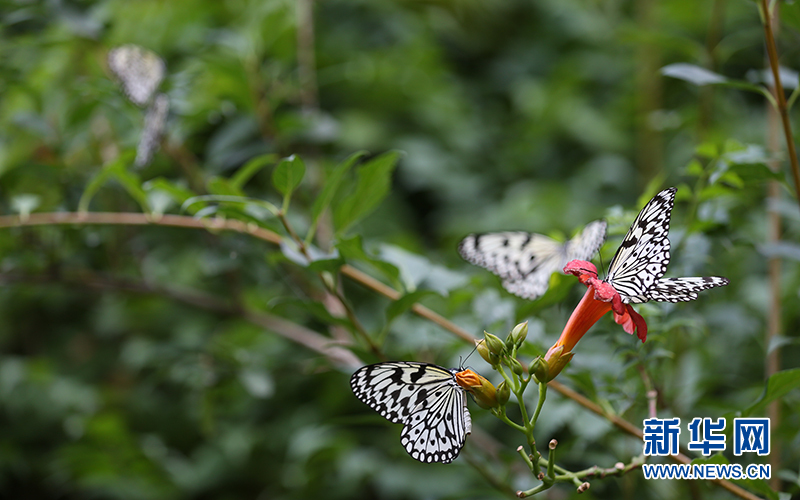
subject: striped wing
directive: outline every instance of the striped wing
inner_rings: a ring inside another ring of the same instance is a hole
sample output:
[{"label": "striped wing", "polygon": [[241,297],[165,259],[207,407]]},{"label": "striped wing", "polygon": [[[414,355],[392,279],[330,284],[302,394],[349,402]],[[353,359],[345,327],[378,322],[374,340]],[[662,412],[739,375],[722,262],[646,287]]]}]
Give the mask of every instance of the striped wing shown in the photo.
[{"label": "striped wing", "polygon": [[560,267],[563,268],[566,263],[572,260],[590,260],[598,251],[605,241],[607,223],[603,220],[596,220],[586,225],[580,233],[566,243],[566,254],[567,252],[566,262]]},{"label": "striped wing", "polygon": [[108,54],[108,67],[121,83],[124,93],[134,104],[143,107],[150,101],[165,75],[165,65],[163,60],[153,52],[137,45],[127,44],[110,50]]},{"label": "striped wing", "polygon": [[635,219],[610,264],[608,275],[605,281],[613,285],[619,293],[624,303],[640,303],[649,300],[647,292],[665,273],[670,260],[670,243],[667,237],[669,229],[671,211],[673,207],[676,188],[670,188],[662,191],[649,201]]},{"label": "striped wing", "polygon": [[505,232],[481,234],[471,234],[462,240],[458,249],[464,259],[489,270],[501,278],[503,286],[511,293],[526,299],[534,300],[544,294],[548,288],[551,274],[562,269],[567,262],[574,259],[588,260],[595,254],[605,239],[606,221],[594,221],[573,239],[563,244],[543,235],[524,232]]},{"label": "striped wing", "polygon": [[471,431],[471,420],[466,405],[466,395],[463,389],[457,385],[454,374],[457,370],[449,370],[432,364],[411,362],[388,362],[365,366],[354,373],[350,381],[353,392],[362,401],[391,422],[404,424],[401,436],[401,444],[414,459],[427,463],[437,462],[448,463],[455,459],[464,445],[466,437]]},{"label": "striped wing", "polygon": [[673,207],[676,188],[669,188],[658,193],[642,210],[634,221],[610,264],[608,276],[605,281],[613,285],[620,294],[623,303],[640,303],[652,300],[656,301],[677,302],[694,300],[698,298],[697,292],[710,288],[727,285],[729,280],[722,277],[696,277],[662,278],[670,261],[670,244],[668,236],[671,213]]},{"label": "striped wing", "polygon": [[720,277],[684,277],[682,278],[670,278],[660,279],[654,286],[647,290],[647,296],[649,300],[672,302],[680,302],[694,300],[698,298],[697,292],[714,287],[727,285],[730,281],[726,278]]}]

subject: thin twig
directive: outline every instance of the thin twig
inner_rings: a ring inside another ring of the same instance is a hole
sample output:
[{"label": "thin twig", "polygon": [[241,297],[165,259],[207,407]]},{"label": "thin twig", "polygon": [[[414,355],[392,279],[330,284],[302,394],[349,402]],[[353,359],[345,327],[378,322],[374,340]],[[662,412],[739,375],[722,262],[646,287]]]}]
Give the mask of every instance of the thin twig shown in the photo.
[{"label": "thin twig", "polygon": [[794,142],[785,94],[781,82],[778,55],[772,24],[772,17],[766,0],[760,0],[760,6],[762,21],[764,29],[766,46],[770,66],[773,75],[774,87],[773,87],[778,107],[778,111],[781,118],[785,138],[790,162],[790,168],[792,173],[798,204],[800,204],[800,167]]},{"label": "thin twig", "polygon": [[[767,315],[767,326],[765,334],[765,345],[770,349],[772,342],[782,334],[781,271],[781,257],[773,256],[768,259],[769,299],[769,309]],[[767,125],[766,140],[771,159],[768,164],[769,168],[776,172],[780,172],[780,165],[777,159],[781,151],[779,135],[780,121],[777,111],[772,105],[766,105],[767,115]],[[777,211],[770,210],[767,215],[768,221],[767,244],[778,244],[781,236],[781,217]],[[765,379],[778,372],[781,364],[781,353],[780,348],[776,346],[767,352],[765,367]],[[769,462],[773,470],[781,470],[781,440],[774,440],[769,458]],[[766,413],[774,429],[780,425],[780,400],[775,400],[768,405]],[[781,199],[781,184],[775,180],[771,180],[768,185],[768,203],[776,204]],[[778,474],[773,474],[769,481],[770,486],[776,491],[780,491],[781,479]],[[778,32],[778,14],[776,5],[772,16],[773,32]],[[771,91],[776,94],[776,86],[772,85]]]},{"label": "thin twig", "polygon": [[313,0],[297,0],[296,4],[297,12],[297,51],[298,75],[300,90],[300,97],[303,109],[307,112],[316,109],[318,100],[317,93],[316,64],[315,60],[314,35]]}]

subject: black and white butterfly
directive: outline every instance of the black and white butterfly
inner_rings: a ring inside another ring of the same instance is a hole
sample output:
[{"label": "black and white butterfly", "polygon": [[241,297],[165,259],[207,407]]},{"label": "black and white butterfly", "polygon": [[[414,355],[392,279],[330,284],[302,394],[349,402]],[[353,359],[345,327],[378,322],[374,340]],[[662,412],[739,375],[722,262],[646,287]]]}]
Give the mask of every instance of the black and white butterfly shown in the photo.
[{"label": "black and white butterfly", "polygon": [[620,295],[623,303],[640,303],[652,300],[656,301],[679,302],[697,299],[697,292],[714,287],[727,285],[730,281],[723,277],[698,277],[662,278],[670,261],[670,243],[668,236],[671,213],[677,188],[673,187],[660,192],[648,202],[633,222],[610,264],[608,274],[604,281],[612,285]]},{"label": "black and white butterfly", "polygon": [[110,50],[108,54],[108,67],[119,81],[126,96],[136,105],[142,107],[146,106],[151,100],[165,76],[165,63],[158,55],[149,50],[134,44],[126,44]]},{"label": "black and white butterfly", "polygon": [[351,389],[359,399],[391,422],[404,424],[401,434],[401,444],[414,459],[426,463],[450,463],[458,456],[465,443],[466,436],[471,433],[471,419],[467,404],[466,391],[456,381],[457,369],[447,369],[433,364],[414,362],[385,362],[362,367],[353,374],[350,380]]},{"label": "black and white butterfly", "polygon": [[535,300],[546,292],[552,273],[561,270],[570,260],[590,260],[603,244],[606,232],[606,222],[602,220],[590,222],[575,238],[563,243],[543,235],[518,231],[478,234],[470,234],[461,241],[458,248],[460,255],[469,262],[485,268],[500,277],[504,288],[511,293],[523,298]]}]

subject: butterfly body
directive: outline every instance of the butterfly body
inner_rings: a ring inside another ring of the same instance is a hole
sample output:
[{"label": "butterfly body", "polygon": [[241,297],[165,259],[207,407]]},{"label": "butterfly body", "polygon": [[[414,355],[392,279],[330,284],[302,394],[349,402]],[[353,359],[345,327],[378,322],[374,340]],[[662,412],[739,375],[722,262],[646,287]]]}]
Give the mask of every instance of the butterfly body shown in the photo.
[{"label": "butterfly body", "polygon": [[551,274],[562,269],[566,263],[572,260],[588,260],[598,251],[605,239],[606,221],[598,220],[589,224],[574,238],[564,243],[559,242],[544,235],[519,231],[478,234],[471,234],[464,238],[459,245],[458,251],[464,259],[489,270],[501,278],[503,286],[511,293],[526,299],[534,300],[546,292]]},{"label": "butterfly body", "polygon": [[727,285],[729,281],[722,277],[702,277],[662,278],[670,261],[670,244],[668,235],[676,188],[669,188],[660,192],[650,200],[637,216],[609,265],[608,275],[603,281],[612,285],[620,295],[623,303],[641,303],[653,300],[658,301],[679,302],[697,299],[697,292],[714,287]]},{"label": "butterfly body", "polygon": [[414,459],[426,463],[438,462],[450,463],[458,456],[467,436],[471,431],[471,419],[467,406],[466,390],[457,384],[456,376],[461,370],[449,369],[428,363],[410,362],[387,362],[364,366],[352,375],[350,382],[354,395],[392,423],[402,423],[401,444]]}]

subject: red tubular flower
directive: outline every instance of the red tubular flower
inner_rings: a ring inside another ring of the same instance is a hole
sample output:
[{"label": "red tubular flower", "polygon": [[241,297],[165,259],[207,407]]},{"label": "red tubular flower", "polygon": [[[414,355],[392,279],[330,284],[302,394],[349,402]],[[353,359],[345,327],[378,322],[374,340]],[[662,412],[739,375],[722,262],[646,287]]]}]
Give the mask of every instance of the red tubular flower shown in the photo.
[{"label": "red tubular flower", "polygon": [[[619,294],[612,285],[599,279],[596,268],[592,263],[578,260],[574,260],[565,265],[564,272],[578,277],[579,281],[588,286],[587,295],[594,289],[594,300],[611,304],[610,308],[614,313],[614,321],[623,326],[624,330],[630,334],[636,333],[638,338],[644,343],[647,335],[647,326],[643,317],[636,312],[630,304],[624,304]],[[603,314],[599,314],[586,328],[590,327]],[[579,311],[580,305],[573,313],[574,317]],[[569,326],[569,321],[565,331]]]},{"label": "red tubular flower", "polygon": [[573,355],[572,350],[590,327],[609,311],[613,311],[615,322],[623,326],[624,330],[630,334],[636,333],[643,343],[647,335],[647,326],[643,317],[633,310],[632,305],[623,303],[619,294],[612,285],[599,279],[596,268],[592,263],[578,260],[573,260],[566,265],[564,272],[578,277],[579,281],[588,287],[587,292],[574,310],[557,342],[549,349],[544,358],[548,368],[546,378],[551,381],[571,359]]}]

